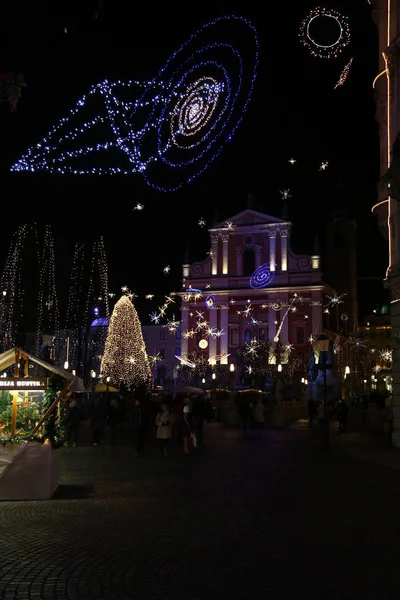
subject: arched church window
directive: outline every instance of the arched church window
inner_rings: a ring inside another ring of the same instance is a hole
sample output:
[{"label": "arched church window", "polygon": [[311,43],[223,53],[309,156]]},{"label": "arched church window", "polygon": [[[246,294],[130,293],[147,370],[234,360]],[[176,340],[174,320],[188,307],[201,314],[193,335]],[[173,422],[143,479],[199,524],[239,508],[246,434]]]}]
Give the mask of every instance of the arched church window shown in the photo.
[{"label": "arched church window", "polygon": [[244,335],[244,342],[247,343],[251,343],[253,337],[251,329],[246,329]]},{"label": "arched church window", "polygon": [[243,256],[243,275],[245,276],[249,276],[249,277],[254,273],[255,269],[255,255],[254,250],[248,248],[244,251]]}]

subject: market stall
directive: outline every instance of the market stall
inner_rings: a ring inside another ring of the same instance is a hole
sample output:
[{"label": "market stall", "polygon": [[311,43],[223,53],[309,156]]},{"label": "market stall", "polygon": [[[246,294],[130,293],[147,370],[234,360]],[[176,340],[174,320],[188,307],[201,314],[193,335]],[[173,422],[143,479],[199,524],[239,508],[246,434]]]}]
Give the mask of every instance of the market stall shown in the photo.
[{"label": "market stall", "polygon": [[65,370],[44,361],[19,348],[13,348],[0,355],[0,500],[23,499],[45,499],[51,497],[58,485],[59,449],[63,442],[62,409],[72,394],[86,391],[82,379]]}]

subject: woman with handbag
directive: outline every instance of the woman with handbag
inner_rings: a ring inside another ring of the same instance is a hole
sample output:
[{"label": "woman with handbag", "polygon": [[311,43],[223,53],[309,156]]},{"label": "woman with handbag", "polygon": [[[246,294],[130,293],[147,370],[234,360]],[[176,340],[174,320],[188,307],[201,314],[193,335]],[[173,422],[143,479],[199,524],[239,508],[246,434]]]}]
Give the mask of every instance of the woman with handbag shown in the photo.
[{"label": "woman with handbag", "polygon": [[197,441],[195,433],[195,425],[193,417],[189,406],[185,405],[183,408],[183,417],[180,424],[181,431],[181,436],[183,440],[183,448],[185,455],[190,455],[192,448],[197,448]]},{"label": "woman with handbag", "polygon": [[170,408],[167,404],[163,404],[159,413],[157,414],[155,423],[157,427],[156,437],[159,441],[160,447],[160,456],[167,456],[169,442],[172,436],[172,416]]}]

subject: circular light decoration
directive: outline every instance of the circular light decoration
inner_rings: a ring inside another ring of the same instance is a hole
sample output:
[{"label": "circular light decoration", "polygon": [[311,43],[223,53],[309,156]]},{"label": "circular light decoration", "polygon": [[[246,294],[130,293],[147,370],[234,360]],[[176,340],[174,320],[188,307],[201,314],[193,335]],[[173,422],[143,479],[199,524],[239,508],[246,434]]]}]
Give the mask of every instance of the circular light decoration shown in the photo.
[{"label": "circular light decoration", "polygon": [[[350,29],[347,17],[332,9],[316,7],[310,11],[301,24],[299,35],[304,46],[308,48],[312,56],[329,59],[337,57],[350,42],[351,36]],[[337,31],[332,40],[320,41],[316,40],[313,30],[317,20],[326,22],[329,26],[333,25]]]},{"label": "circular light decoration", "polygon": [[204,339],[200,339],[199,344],[198,344],[201,349],[206,349],[208,346],[208,342],[207,340],[203,338]]},{"label": "circular light decoration", "polygon": [[270,271],[270,263],[266,263],[258,267],[255,271],[250,278],[250,287],[255,289],[259,289],[263,288],[267,286],[272,282],[274,275],[274,271]]},{"label": "circular light decoration", "polygon": [[216,299],[214,295],[208,295],[205,300],[205,304],[208,309],[209,309],[215,306],[216,304]]},{"label": "circular light decoration", "polygon": [[[11,171],[45,171],[58,174],[100,174],[107,175],[140,173],[151,187],[163,191],[173,191],[192,181],[206,170],[232,138],[242,121],[251,99],[258,68],[259,43],[257,31],[250,21],[234,15],[221,17],[205,24],[189,37],[169,58],[156,76],[149,81],[103,81],[93,86],[77,103],[75,108],[54,127],[41,142],[32,147],[11,167]],[[101,157],[108,151],[112,153],[115,166],[109,167],[110,162]],[[106,130],[111,132],[110,137],[103,137]],[[101,139],[102,143],[93,143],[93,139]]]}]

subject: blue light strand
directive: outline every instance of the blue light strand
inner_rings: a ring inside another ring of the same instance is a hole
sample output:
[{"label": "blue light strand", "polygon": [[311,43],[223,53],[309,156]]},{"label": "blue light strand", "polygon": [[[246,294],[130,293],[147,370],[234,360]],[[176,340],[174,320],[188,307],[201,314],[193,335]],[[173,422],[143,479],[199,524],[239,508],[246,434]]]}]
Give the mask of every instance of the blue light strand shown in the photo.
[{"label": "blue light strand", "polygon": [[[259,51],[259,42],[256,29],[247,19],[237,16],[224,16],[205,24],[172,54],[155,78],[148,82],[130,81],[102,82],[92,86],[87,94],[81,97],[74,108],[52,128],[42,142],[28,149],[27,153],[11,167],[11,171],[46,171],[51,173],[84,175],[91,174],[108,175],[142,173],[148,185],[160,191],[176,191],[202,174],[223,150],[224,143],[230,141],[241,123],[250,101],[257,75]],[[253,40],[249,46],[254,53],[246,84],[242,55],[238,49],[225,41],[207,43],[192,50],[189,45],[197,44],[201,35],[205,33],[208,41],[211,35],[210,30],[224,24],[233,22],[247,26]],[[130,167],[109,167],[75,168],[69,163],[73,160],[99,152],[104,152],[113,148],[121,149],[129,159]],[[110,126],[115,139],[89,144],[85,147],[69,150],[61,150],[60,145],[74,140],[101,124]],[[75,126],[63,135],[62,131],[94,95],[100,95],[105,107],[105,116],[99,114],[82,125]],[[176,170],[192,167],[197,169],[176,184],[159,184],[153,181],[154,169],[148,168],[155,163]],[[118,87],[139,92],[138,97],[129,101],[121,101],[117,96]],[[221,50],[229,54],[229,60],[226,66],[218,59],[204,56]],[[238,71],[234,83],[229,74],[233,61]],[[153,152],[149,151],[151,135],[155,136],[156,147]],[[166,126],[170,133],[165,136]],[[210,71],[219,74],[214,76]]]}]

